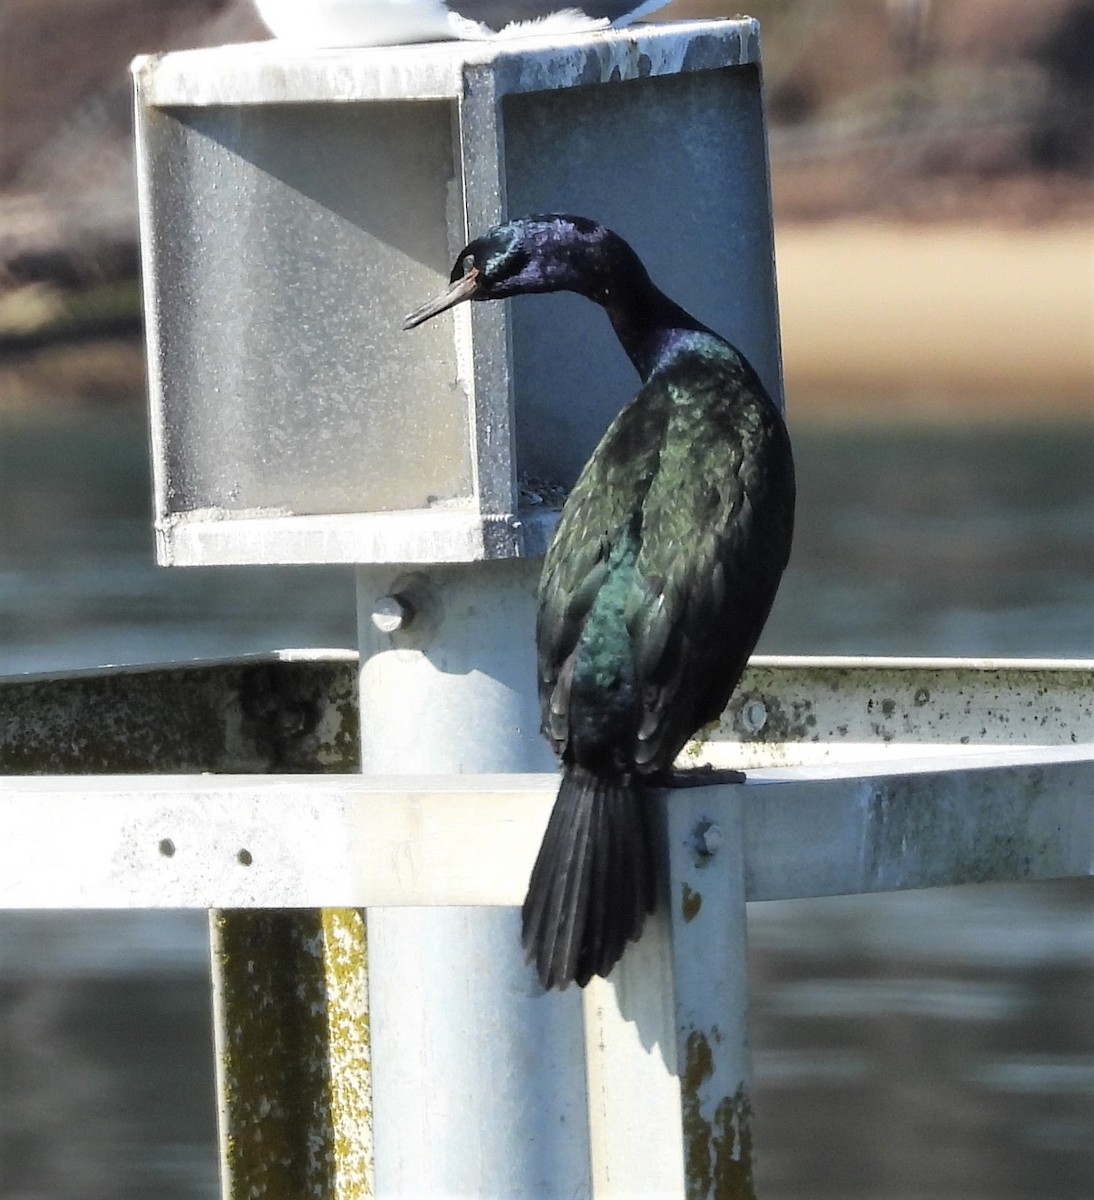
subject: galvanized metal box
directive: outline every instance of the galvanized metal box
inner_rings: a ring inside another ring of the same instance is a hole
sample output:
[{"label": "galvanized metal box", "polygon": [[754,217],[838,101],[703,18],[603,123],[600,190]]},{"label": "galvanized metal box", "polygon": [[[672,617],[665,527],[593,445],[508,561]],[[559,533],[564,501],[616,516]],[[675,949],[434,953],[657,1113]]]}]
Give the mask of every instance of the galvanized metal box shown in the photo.
[{"label": "galvanized metal box", "polygon": [[603,314],[572,294],[466,306],[416,331],[403,333],[401,316],[444,286],[454,257],[467,240],[508,215],[565,210],[598,218],[631,241],[665,291],[742,347],[776,395],[780,376],[768,175],[756,22],[744,19],[648,26],[581,36],[300,53],[271,42],[146,57],[134,63],[158,550],[162,563],[455,562],[540,553],[551,523],[541,483],[570,485],[610,419],[637,384]]}]

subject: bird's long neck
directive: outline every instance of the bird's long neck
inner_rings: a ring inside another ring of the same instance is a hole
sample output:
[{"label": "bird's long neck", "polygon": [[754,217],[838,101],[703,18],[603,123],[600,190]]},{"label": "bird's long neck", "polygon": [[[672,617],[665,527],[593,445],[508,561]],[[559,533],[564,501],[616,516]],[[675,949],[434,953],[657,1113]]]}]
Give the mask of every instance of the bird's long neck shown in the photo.
[{"label": "bird's long neck", "polygon": [[707,328],[662,292],[652,281],[640,260],[627,243],[605,230],[604,237],[595,255],[599,260],[585,287],[580,289],[590,298],[604,307],[620,342],[643,381],[647,380],[659,363],[665,359],[676,342],[687,332],[710,332]]},{"label": "bird's long neck", "polygon": [[607,296],[602,302],[618,338],[644,383],[660,363],[667,358],[676,342],[687,332],[710,332],[705,327],[682,308],[662,293],[647,277],[645,290],[633,288],[625,292]]}]

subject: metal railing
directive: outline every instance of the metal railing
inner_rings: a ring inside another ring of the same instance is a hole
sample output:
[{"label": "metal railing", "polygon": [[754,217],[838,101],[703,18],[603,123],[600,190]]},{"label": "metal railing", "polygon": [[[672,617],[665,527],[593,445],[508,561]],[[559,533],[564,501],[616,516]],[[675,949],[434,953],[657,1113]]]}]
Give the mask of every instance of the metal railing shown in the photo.
[{"label": "metal railing", "polygon": [[[552,775],[359,776],[355,656],[345,652],[299,652],[230,662],[110,670],[0,682],[0,908],[199,908],[210,909],[224,1194],[353,1198],[373,1194],[369,989],[365,909],[378,906],[519,905],[555,791]],[[760,658],[753,663],[718,728],[688,750],[690,762],[746,766],[745,785],[714,784],[662,793],[667,901],[609,981],[595,980],[579,998],[584,1010],[590,1194],[598,1196],[752,1197],[745,934],[747,901],[1090,874],[1094,860],[1094,663]],[[512,1194],[550,1195],[552,1146],[529,1144]],[[575,990],[551,1001],[579,1003]]]}]

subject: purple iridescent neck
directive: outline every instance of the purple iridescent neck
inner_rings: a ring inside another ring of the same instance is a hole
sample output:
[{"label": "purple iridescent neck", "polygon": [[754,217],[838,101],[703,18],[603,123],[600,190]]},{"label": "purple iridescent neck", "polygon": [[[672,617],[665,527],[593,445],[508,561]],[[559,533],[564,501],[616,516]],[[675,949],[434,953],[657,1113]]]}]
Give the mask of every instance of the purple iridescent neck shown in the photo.
[{"label": "purple iridescent neck", "polygon": [[525,235],[533,256],[525,275],[535,276],[530,287],[521,290],[537,291],[574,290],[605,308],[618,339],[644,382],[686,334],[712,332],[669,298],[651,280],[643,264],[627,242],[607,228],[582,218],[552,217],[527,222]]}]

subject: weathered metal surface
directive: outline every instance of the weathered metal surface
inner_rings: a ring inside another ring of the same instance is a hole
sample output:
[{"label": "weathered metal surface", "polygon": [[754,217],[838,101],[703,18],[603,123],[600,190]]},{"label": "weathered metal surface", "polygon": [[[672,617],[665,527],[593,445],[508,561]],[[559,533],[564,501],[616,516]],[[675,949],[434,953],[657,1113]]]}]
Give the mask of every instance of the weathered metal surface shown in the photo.
[{"label": "weathered metal surface", "polygon": [[[192,771],[208,767],[277,775],[0,776],[0,906],[241,906],[213,914],[226,1197],[329,1195],[343,1200],[369,1194],[373,1142],[363,925],[355,905],[519,904],[555,789],[554,776],[366,777],[328,774],[356,766],[356,656],[338,654],[0,681],[0,770]],[[744,989],[743,900],[1085,874],[1094,869],[1094,728],[1090,663],[760,659],[753,662],[720,727],[690,759],[749,764],[746,786],[711,786],[666,794],[666,835],[674,859],[670,900],[608,981],[595,981],[583,994],[593,1196],[749,1197],[752,1189],[747,1038]],[[380,637],[402,661],[443,613],[415,594],[414,620]],[[550,1177],[552,1160],[575,1166],[574,1151],[539,1136],[537,1157],[511,1162],[510,1181]],[[539,1042],[575,1065],[581,1058],[569,1019],[552,1024]],[[455,1022],[470,1029],[487,1012],[493,989],[469,983]],[[507,1019],[486,1025],[518,1075],[525,1057]],[[537,746],[533,716],[510,722],[493,698],[482,716]],[[369,732],[374,749],[394,726],[415,727],[415,711],[395,704]],[[484,642],[466,650],[477,663],[504,652],[487,613]],[[449,687],[463,668],[448,653],[436,659],[431,687]],[[422,939],[416,991],[429,992],[434,944]],[[405,1037],[399,988],[388,995],[385,1022]],[[470,930],[458,940],[467,961],[477,961]],[[502,921],[514,958],[519,968],[515,923]],[[417,765],[440,769],[427,752]],[[470,718],[454,703],[457,724]]]},{"label": "weathered metal surface", "polygon": [[749,789],[739,788],[724,793],[719,804],[712,806],[700,788],[665,795],[669,869],[668,915],[671,922],[677,1051],[687,1200],[753,1200],[751,1113],[751,1055],[748,1022],[746,915],[747,843],[743,832]]},{"label": "weathered metal surface", "polygon": [[[0,778],[0,907],[260,907],[518,905],[557,786],[553,776],[204,776],[16,777]],[[1086,746],[998,752],[985,756],[820,768],[771,768],[751,773],[747,784],[697,788],[714,811],[739,799],[743,806],[748,899],[770,899],[1008,879],[1083,876],[1090,871],[1094,833],[1094,750]],[[670,825],[687,809],[679,796],[669,792]]]},{"label": "weathered metal surface", "polygon": [[[519,948],[519,917],[514,907],[482,907],[467,893],[452,906],[433,907],[422,895],[409,906],[370,906],[367,916],[373,1044],[374,1144],[377,1192],[390,1200],[437,1196],[503,1196],[514,1200],[588,1194],[589,1152],[580,1001],[576,993],[544,995]],[[556,784],[551,753],[538,729],[533,639],[509,635],[534,623],[536,565],[512,561],[414,570],[365,566],[358,571],[363,770],[399,788],[457,782],[476,773],[539,770],[546,774],[520,777],[542,787],[538,805],[521,805],[510,830],[482,818],[481,798],[451,794],[450,816],[468,802],[457,827],[440,828],[421,810],[415,817],[433,864],[416,864],[404,838],[386,848],[352,840],[347,846],[362,865],[388,861],[403,878],[433,876],[438,884],[456,874],[492,876],[503,859],[513,895],[523,894],[534,850],[516,828],[530,818],[540,837]],[[416,613],[412,621],[386,634],[370,618],[378,596],[405,595]],[[511,840],[496,862],[483,864],[489,845]]]},{"label": "weathered metal surface", "polygon": [[[755,21],[740,20],[637,27],[588,35],[311,53],[274,43],[186,52],[137,60],[134,70],[158,556],[173,565],[257,562],[446,563],[533,556],[542,551],[553,517],[521,499],[522,476],[565,490],[635,384],[607,322],[590,322],[587,302],[563,295],[528,306],[473,306],[405,335],[400,317],[447,281],[453,256],[470,236],[517,211],[586,211],[625,233],[663,286],[740,344],[776,396],[781,388],[769,191]],[[659,213],[681,209],[723,234],[713,246],[668,233]],[[567,367],[577,345],[584,369],[577,375]]]},{"label": "weathered metal surface", "polygon": [[290,651],[233,660],[91,670],[67,674],[0,678],[0,774],[130,773],[348,771],[356,768],[359,756],[356,690],[356,655],[347,651]]},{"label": "weathered metal surface", "polygon": [[637,945],[630,947],[608,980],[592,980],[584,994],[595,1200],[657,1197],[661,1200],[753,1200],[744,853],[742,818],[746,789],[694,788],[663,794],[667,896]]},{"label": "weathered metal surface", "polygon": [[1087,875],[1094,869],[1094,745],[1010,750],[954,757],[893,759],[880,763],[773,769],[750,776],[781,778],[779,787],[748,790],[745,832],[750,900],[876,892],[970,883]]},{"label": "weathered metal surface", "polygon": [[[351,1200],[368,1195],[368,1023],[362,918],[354,910],[211,913],[224,1200],[259,1196]],[[0,680],[0,786],[10,772],[79,773],[76,789],[87,791],[92,773],[157,771],[160,785],[168,773],[204,771],[262,772],[352,772],[359,763],[356,653],[345,651],[296,651],[217,662],[106,669],[62,675]],[[187,859],[189,819],[175,820],[154,846],[164,863]],[[237,870],[246,873],[251,853],[242,843],[232,855]],[[97,833],[88,830],[80,853],[94,854]],[[44,837],[57,849],[64,827],[55,827]],[[219,844],[209,852],[214,862],[224,850]]]},{"label": "weathered metal surface", "polygon": [[[226,661],[110,668],[59,675],[0,678],[0,774],[222,771],[355,770],[358,762],[357,656],[351,651],[290,651]],[[682,764],[755,767],[969,753],[1011,746],[1060,746],[1094,743],[1094,661],[820,658],[756,656],[721,721],[686,749]],[[532,716],[528,735],[538,739]]]},{"label": "weathered metal surface", "polygon": [[741,18],[732,21],[668,23],[594,33],[493,42],[456,42],[336,51],[301,51],[278,41],[138,57],[132,65],[150,104],[161,106],[328,103],[457,98],[463,93],[465,71],[486,65],[496,68],[502,93],[542,91],[759,63],[759,29],[755,19]]},{"label": "weathered metal surface", "polygon": [[350,908],[305,912],[214,912],[211,926],[222,1187],[225,1200],[268,1197],[272,1200],[360,1200],[372,1194],[369,1126],[371,1121],[369,1021],[363,914]]},{"label": "weathered metal surface", "polygon": [[1094,743],[1094,661],[771,657],[755,657],[720,720],[684,752],[687,761],[745,768],[798,763],[850,762],[888,756],[933,755],[1007,747],[1063,746]]},{"label": "weathered metal surface", "polygon": [[249,516],[209,509],[166,516],[157,531],[159,560],[173,564],[229,565],[240,561],[241,546],[247,546],[255,561],[284,564],[381,562],[430,563],[466,562],[507,557],[539,557],[544,553],[559,512],[545,509],[522,509],[512,516],[484,516],[474,512],[433,510],[361,515],[353,514]]},{"label": "weathered metal surface", "polygon": [[677,1049],[672,949],[669,916],[663,907],[649,918],[640,940],[628,949],[607,980],[593,978],[583,992],[593,1198],[597,1200],[629,1200],[631,1196],[684,1200],[684,1143]]}]

